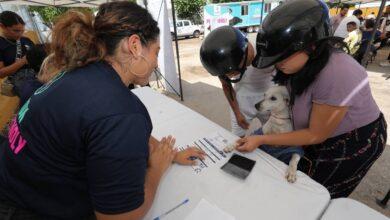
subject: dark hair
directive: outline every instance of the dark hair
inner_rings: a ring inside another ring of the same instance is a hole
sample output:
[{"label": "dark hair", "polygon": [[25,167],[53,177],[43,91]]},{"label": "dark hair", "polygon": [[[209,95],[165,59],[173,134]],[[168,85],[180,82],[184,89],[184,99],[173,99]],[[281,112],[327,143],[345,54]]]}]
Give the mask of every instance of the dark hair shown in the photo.
[{"label": "dark hair", "polygon": [[349,5],[345,4],[344,3],[341,7],[341,10],[345,9],[349,9]]},{"label": "dark hair", "polygon": [[105,56],[113,55],[118,45],[121,40],[134,34],[139,36],[143,45],[145,45],[157,39],[159,34],[159,29],[156,22],[148,11],[140,6],[134,3],[126,1],[103,3],[99,8],[96,18],[90,13],[84,13],[76,11],[69,11],[59,18],[55,24],[53,29],[52,42],[52,48],[54,55],[54,63],[56,68],[68,70],[87,65],[89,63],[104,59]]},{"label": "dark hair", "polygon": [[17,14],[15,12],[9,11],[3,11],[0,15],[0,23],[4,25],[6,27],[10,27],[19,24],[25,25],[25,23],[21,17]]},{"label": "dark hair", "polygon": [[362,15],[363,14],[362,10],[358,9],[356,9],[355,11],[354,9],[353,15],[358,16],[358,15]]},{"label": "dark hair", "polygon": [[27,51],[26,56],[27,61],[30,67],[37,73],[38,73],[42,64],[44,59],[46,58],[48,53],[46,45],[42,44],[36,44],[38,45],[34,45],[31,49]]},{"label": "dark hair", "polygon": [[367,29],[372,28],[374,28],[375,24],[375,20],[373,19],[367,19],[365,22],[365,26]]},{"label": "dark hair", "polygon": [[347,25],[350,25],[357,26],[356,22],[352,21],[350,22],[348,22]]},{"label": "dark hair", "polygon": [[293,105],[296,95],[300,95],[310,86],[317,76],[327,64],[330,56],[336,50],[340,50],[347,47],[341,38],[335,37],[330,37],[325,39],[324,39],[317,42],[313,45],[311,45],[307,48],[316,48],[314,50],[310,49],[306,50],[309,56],[309,59],[303,68],[298,72],[294,74],[284,74],[282,71],[278,70],[273,80],[276,84],[283,85],[289,84],[291,87],[291,95],[290,104]]}]

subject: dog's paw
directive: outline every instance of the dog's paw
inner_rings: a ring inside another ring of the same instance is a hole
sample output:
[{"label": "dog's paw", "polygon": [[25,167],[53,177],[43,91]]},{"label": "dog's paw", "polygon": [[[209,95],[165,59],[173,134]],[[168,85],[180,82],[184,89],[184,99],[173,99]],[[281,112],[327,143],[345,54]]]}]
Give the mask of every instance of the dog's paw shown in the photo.
[{"label": "dog's paw", "polygon": [[297,179],[297,173],[296,169],[294,169],[290,167],[289,167],[286,173],[286,177],[287,181],[291,183],[295,183]]},{"label": "dog's paw", "polygon": [[226,153],[229,153],[233,151],[234,151],[234,150],[236,146],[235,144],[231,144],[229,145],[222,150]]}]

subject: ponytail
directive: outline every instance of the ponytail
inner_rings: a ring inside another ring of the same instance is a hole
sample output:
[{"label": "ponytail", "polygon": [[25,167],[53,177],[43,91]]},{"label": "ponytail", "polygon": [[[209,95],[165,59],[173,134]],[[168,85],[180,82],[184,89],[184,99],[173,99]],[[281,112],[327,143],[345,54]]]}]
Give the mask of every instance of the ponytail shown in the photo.
[{"label": "ponytail", "polygon": [[93,26],[93,21],[94,17],[91,13],[74,11],[73,10],[65,13],[65,14],[58,18],[58,22],[56,22],[53,29],[51,49],[54,54],[53,57],[53,64],[56,69],[71,70],[102,59],[105,54],[104,46],[97,40]]}]

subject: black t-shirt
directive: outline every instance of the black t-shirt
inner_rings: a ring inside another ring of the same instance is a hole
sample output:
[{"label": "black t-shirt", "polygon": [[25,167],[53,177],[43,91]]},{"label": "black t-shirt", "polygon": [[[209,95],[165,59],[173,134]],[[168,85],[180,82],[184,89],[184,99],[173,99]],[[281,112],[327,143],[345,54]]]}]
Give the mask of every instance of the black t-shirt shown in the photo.
[{"label": "black t-shirt", "polygon": [[[16,41],[7,39],[3,38],[5,37],[0,37],[0,62],[4,62],[4,66],[8,66],[14,63],[16,59],[16,55],[17,51]],[[21,48],[21,54],[19,58],[21,58],[26,55],[26,52],[30,49],[31,49],[34,44],[31,40],[25,37],[20,38]]]},{"label": "black t-shirt", "polygon": [[31,210],[47,218],[74,219],[79,219],[93,214],[93,210],[107,214],[116,214],[133,210],[141,206],[144,200],[144,186],[149,152],[148,147],[148,142],[152,129],[152,123],[146,108],[142,103],[122,82],[119,76],[111,66],[105,63],[95,63],[64,74],[60,74],[50,83],[38,89],[32,97],[21,109],[16,118],[10,127],[9,144],[2,147],[0,154],[0,200],[6,201],[23,208]]}]

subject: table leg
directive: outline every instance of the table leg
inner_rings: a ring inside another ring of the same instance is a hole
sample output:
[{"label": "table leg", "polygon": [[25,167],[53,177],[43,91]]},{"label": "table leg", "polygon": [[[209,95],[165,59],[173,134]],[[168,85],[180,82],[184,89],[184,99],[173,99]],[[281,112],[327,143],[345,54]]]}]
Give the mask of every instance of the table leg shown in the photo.
[{"label": "table leg", "polygon": [[387,206],[388,200],[389,202],[390,194],[390,190],[389,190],[386,195],[382,200],[378,199],[377,200],[377,204],[383,208],[386,208]]}]

